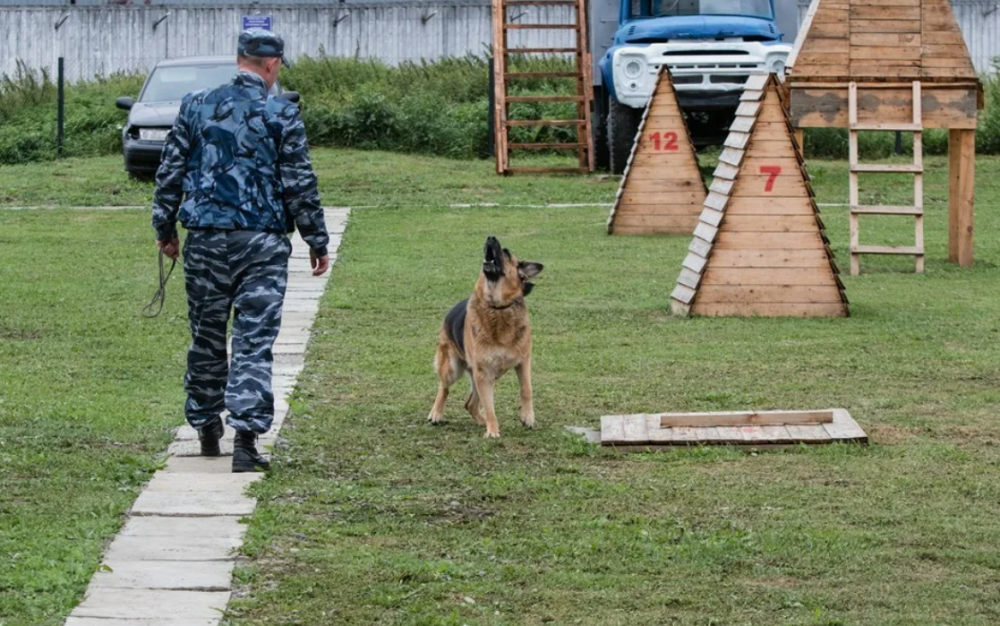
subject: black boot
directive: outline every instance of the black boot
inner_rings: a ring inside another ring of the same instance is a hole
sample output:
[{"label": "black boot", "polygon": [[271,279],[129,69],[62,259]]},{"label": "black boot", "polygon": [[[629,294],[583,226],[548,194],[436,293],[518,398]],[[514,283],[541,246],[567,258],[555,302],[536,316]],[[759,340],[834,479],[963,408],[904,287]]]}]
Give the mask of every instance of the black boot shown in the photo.
[{"label": "black boot", "polygon": [[220,440],[224,432],[224,427],[220,418],[204,426],[198,430],[198,434],[200,445],[200,452],[202,456],[215,457],[221,455],[220,444]]},{"label": "black boot", "polygon": [[257,434],[249,431],[238,431],[235,438],[232,469],[233,473],[264,471],[270,470],[270,462],[264,457],[260,455],[256,449]]}]

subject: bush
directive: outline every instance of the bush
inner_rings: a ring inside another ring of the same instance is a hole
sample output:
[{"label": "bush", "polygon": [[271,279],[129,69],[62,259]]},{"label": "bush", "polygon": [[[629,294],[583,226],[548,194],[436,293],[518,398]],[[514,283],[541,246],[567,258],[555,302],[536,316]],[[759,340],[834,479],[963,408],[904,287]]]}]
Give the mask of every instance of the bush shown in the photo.
[{"label": "bush", "polygon": [[[408,63],[392,68],[376,61],[335,58],[302,58],[282,76],[285,87],[302,93],[304,118],[312,144],[433,154],[461,158],[482,157],[488,155],[489,83],[489,61],[486,57],[467,56],[434,62]],[[564,104],[519,104],[512,105],[511,114],[521,119],[540,119],[544,117],[576,117],[572,107]],[[559,59],[536,59],[512,58],[511,71],[569,71],[569,62]],[[567,129],[517,128],[511,137],[518,141],[569,141]],[[520,81],[519,91],[542,95],[560,93],[570,84],[557,78]]]},{"label": "bush", "polygon": [[[485,157],[489,151],[489,59],[478,55],[390,67],[380,61],[322,57],[301,58],[281,75],[285,87],[302,93],[304,118],[312,145],[433,154],[461,158]],[[0,163],[18,163],[56,158],[56,88],[47,72],[34,72],[19,63],[14,75],[0,77]],[[117,96],[137,95],[145,78],[142,74],[121,74],[67,86],[65,155],[73,156],[111,154],[120,151],[120,129],[126,115],[113,106]],[[981,114],[976,150],[981,154],[1000,154],[1000,78],[986,79],[986,108]],[[847,154],[847,131],[842,129],[811,129],[806,132],[806,149],[810,157],[845,158]],[[510,114],[517,119],[575,119],[577,110],[573,103],[513,103]],[[575,127],[520,127],[511,129],[511,139],[516,142],[561,143],[575,141]],[[542,95],[572,93],[574,79],[538,78],[518,81],[512,93]],[[895,152],[893,133],[864,133],[859,146],[864,159],[887,158]],[[570,70],[569,61],[562,58],[512,58],[510,71],[563,72]],[[926,154],[947,154],[947,131],[935,130],[923,134]],[[904,147],[910,150],[911,136],[904,134]]]},{"label": "bush", "polygon": [[[983,77],[985,101],[985,108],[979,114],[976,144],[977,154],[1000,155],[1000,74]],[[844,129],[805,129],[806,154],[812,158],[827,158],[846,159],[848,155],[848,131]],[[859,135],[859,152],[862,159],[878,159],[887,158],[895,154],[895,132],[866,132]],[[948,155],[948,131],[944,129],[930,129],[923,133],[924,155]],[[912,133],[902,133],[904,153],[912,153]]]},{"label": "bush", "polygon": [[[805,129],[805,138],[806,154],[811,158],[847,159],[849,150],[848,133],[847,129],[817,129]],[[859,135],[859,154],[861,159],[868,160],[888,158],[895,155],[895,132],[864,132]],[[946,155],[948,151],[948,131],[944,129],[930,129],[923,133],[924,155]],[[902,145],[904,153],[911,154],[913,141],[912,133],[902,133]],[[1000,154],[1000,143],[995,152],[980,152],[986,154]],[[981,125],[977,135],[985,134]],[[1000,137],[1000,125],[997,130]]]}]

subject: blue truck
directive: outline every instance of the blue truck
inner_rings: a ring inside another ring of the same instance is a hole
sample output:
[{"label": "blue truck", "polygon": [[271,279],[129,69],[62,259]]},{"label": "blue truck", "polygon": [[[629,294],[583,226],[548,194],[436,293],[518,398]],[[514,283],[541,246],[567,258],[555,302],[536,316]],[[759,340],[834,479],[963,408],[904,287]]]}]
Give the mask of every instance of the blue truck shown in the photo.
[{"label": "blue truck", "polygon": [[[654,88],[659,68],[665,64],[670,68],[677,94],[697,144],[706,145],[721,141],[731,120],[747,77],[752,72],[767,71],[783,74],[785,61],[792,48],[778,27],[774,0],[590,0],[591,47],[595,61],[595,129],[597,153],[612,172],[621,173],[626,166],[643,111]],[[797,10],[796,4],[779,0],[783,10],[789,13]],[[615,30],[610,42],[606,40],[612,26]]]}]

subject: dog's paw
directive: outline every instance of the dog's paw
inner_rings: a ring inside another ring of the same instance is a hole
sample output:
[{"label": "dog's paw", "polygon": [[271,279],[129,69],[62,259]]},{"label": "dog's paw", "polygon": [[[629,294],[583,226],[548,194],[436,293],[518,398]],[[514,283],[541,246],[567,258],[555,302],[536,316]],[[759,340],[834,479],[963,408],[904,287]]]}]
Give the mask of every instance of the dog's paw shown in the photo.
[{"label": "dog's paw", "polygon": [[533,413],[526,415],[521,415],[520,419],[523,425],[527,428],[531,429],[535,428],[536,424],[535,418]]},{"label": "dog's paw", "polygon": [[432,414],[428,416],[428,421],[431,425],[436,426],[441,425],[444,421],[443,415],[442,416]]},{"label": "dog's paw", "polygon": [[484,436],[485,438],[492,439],[499,439],[500,435],[499,431],[491,432],[492,431],[487,431]]}]

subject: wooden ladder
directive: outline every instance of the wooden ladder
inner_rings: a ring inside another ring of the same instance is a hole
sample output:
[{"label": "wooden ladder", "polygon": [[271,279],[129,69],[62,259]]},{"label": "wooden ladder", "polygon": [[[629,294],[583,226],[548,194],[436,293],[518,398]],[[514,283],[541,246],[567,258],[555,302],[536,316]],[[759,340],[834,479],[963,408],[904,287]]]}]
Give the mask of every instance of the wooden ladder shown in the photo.
[{"label": "wooden ladder", "polygon": [[[591,60],[587,43],[586,0],[492,0],[493,18],[496,162],[498,173],[504,175],[519,173],[587,173],[595,170],[591,115],[593,95]],[[509,104],[517,102],[574,102],[578,105],[575,119],[509,120]],[[527,31],[531,30],[573,30],[576,34],[576,46],[571,48],[554,48],[508,47],[508,34],[512,31]],[[574,55],[576,67],[574,72],[510,72],[507,65],[510,55],[569,54]],[[514,96],[508,95],[508,89],[512,81],[533,78],[576,78],[576,93],[572,95]],[[511,151],[534,151],[539,150],[576,151],[578,158],[578,167],[510,167],[510,155]],[[510,23],[507,10],[530,6],[573,7],[577,19],[572,24]],[[571,143],[510,143],[509,130],[515,127],[563,127],[576,126],[576,141]]]},{"label": "wooden ladder", "polygon": [[[850,236],[851,276],[860,273],[860,254],[911,255],[915,257],[915,271],[921,274],[924,270],[923,176],[922,119],[921,81],[914,81],[912,88],[912,123],[858,124],[858,104],[857,83],[849,83],[849,151],[850,173]],[[912,132],[914,157],[913,164],[861,164],[858,160],[858,131],[889,131]],[[897,173],[912,174],[914,178],[914,206],[864,206],[859,203],[859,173]],[[913,247],[873,246],[860,246],[859,215],[880,215],[913,216],[915,220],[915,242]]]}]

